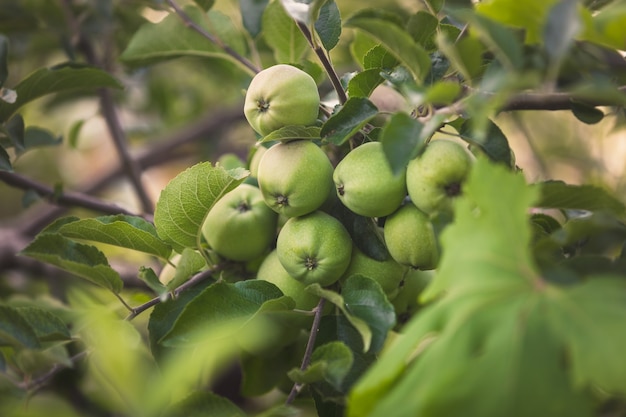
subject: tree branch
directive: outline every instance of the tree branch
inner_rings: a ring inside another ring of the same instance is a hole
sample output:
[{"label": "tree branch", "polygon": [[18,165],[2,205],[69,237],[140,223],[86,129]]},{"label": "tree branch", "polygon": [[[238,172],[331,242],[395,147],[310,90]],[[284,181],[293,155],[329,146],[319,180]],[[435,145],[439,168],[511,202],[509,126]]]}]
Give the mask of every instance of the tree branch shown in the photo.
[{"label": "tree branch", "polygon": [[117,205],[105,202],[89,195],[77,192],[60,192],[51,187],[14,172],[0,171],[0,180],[6,184],[13,187],[25,190],[33,190],[39,195],[54,204],[65,206],[80,207],[107,214],[117,214],[136,215]]},{"label": "tree branch", "polygon": [[173,0],[167,0],[167,4],[169,4],[187,27],[191,28],[217,46],[239,63],[254,74],[260,72],[259,68],[246,58],[242,56],[225,43],[218,37],[210,33],[201,26],[193,21],[189,15]]}]

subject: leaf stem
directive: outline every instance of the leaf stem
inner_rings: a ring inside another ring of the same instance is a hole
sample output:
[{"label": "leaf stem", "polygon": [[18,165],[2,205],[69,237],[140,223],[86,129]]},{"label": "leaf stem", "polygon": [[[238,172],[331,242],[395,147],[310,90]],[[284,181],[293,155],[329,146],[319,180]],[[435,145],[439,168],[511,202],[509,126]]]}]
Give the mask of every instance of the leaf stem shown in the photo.
[{"label": "leaf stem", "polygon": [[187,27],[191,28],[217,46],[243,66],[254,74],[260,72],[259,68],[246,58],[241,55],[225,43],[218,37],[210,33],[201,26],[192,20],[190,16],[177,4],[175,0],[167,0],[166,2],[171,6]]},{"label": "leaf stem", "polygon": [[[311,329],[300,369],[304,371],[309,366],[315,343],[323,311],[325,306],[326,300],[325,298],[320,298],[318,305],[314,308],[315,313]],[[295,383],[292,388],[286,400],[286,405],[291,404],[302,389],[305,384]]]}]

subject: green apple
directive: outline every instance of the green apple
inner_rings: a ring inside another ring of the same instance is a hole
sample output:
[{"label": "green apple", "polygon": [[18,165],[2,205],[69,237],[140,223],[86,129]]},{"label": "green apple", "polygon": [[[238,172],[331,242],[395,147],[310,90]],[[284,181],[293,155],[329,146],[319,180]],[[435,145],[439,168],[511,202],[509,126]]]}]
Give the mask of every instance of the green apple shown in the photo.
[{"label": "green apple", "polygon": [[275,249],[267,255],[259,268],[257,275],[257,279],[270,282],[278,287],[282,291],[284,295],[288,296],[294,299],[296,305],[295,309],[306,310],[311,310],[316,307],[319,301],[319,297],[305,291],[306,285],[292,277],[285,269],[280,262],[278,256],[277,251]]},{"label": "green apple", "polygon": [[352,241],[349,234],[341,222],[332,216],[321,211],[317,211],[303,216],[290,218],[281,229],[278,235],[276,246],[278,257],[283,266],[292,277],[306,285],[317,283],[323,286],[328,286],[336,282],[344,273],[347,269],[351,259],[352,249]]},{"label": "green apple", "polygon": [[274,145],[265,152],[260,161],[257,174],[258,183],[266,203],[273,211],[290,217],[301,216],[316,210],[328,200],[328,196],[333,192],[333,184],[332,180],[333,168],[327,155],[314,142],[307,140],[296,140],[287,142],[281,142]]},{"label": "green apple", "polygon": [[247,90],[244,105],[244,114],[251,127],[260,135],[264,136],[286,125],[312,125],[317,121],[320,103],[320,98],[316,82],[309,74],[293,66],[284,64],[278,64],[260,71],[252,80]]},{"label": "green apple", "polygon": [[368,142],[352,150],[339,162],[334,171],[333,177],[338,197],[346,207],[356,214],[368,217],[382,217],[390,214],[400,207],[407,193],[405,169],[400,174],[394,175],[384,153],[381,142]]},{"label": "green apple", "polygon": [[276,237],[277,214],[266,206],[262,194],[258,188],[248,184],[241,184],[217,201],[207,215],[202,228],[202,233],[210,247],[221,256],[236,261],[250,261],[262,255],[270,246]]},{"label": "green apple", "polygon": [[402,323],[406,322],[417,310],[420,306],[419,297],[421,293],[432,280],[433,271],[424,271],[409,269],[399,289],[398,295],[391,301],[398,317],[398,321]]},{"label": "green apple", "polygon": [[254,147],[254,149],[251,153],[249,160],[248,168],[250,172],[250,177],[257,178],[259,164],[262,157],[267,150],[266,146],[260,145]]},{"label": "green apple", "polygon": [[460,143],[445,139],[440,139],[429,142],[422,154],[410,161],[407,167],[407,177],[406,177],[408,193],[413,203],[421,210],[429,214],[439,211],[451,212],[454,198],[461,194],[462,186],[470,171],[474,161],[473,155]]},{"label": "green apple", "polygon": [[409,202],[407,203],[386,219],[384,226],[384,239],[390,254],[398,263],[417,269],[425,270],[434,269],[438,261],[439,255],[438,242],[431,222],[428,215]]},{"label": "green apple", "polygon": [[364,253],[353,244],[353,249],[350,264],[341,279],[345,279],[352,275],[358,274],[366,276],[371,278],[378,282],[389,299],[393,299],[398,293],[400,284],[409,269],[407,266],[399,264],[392,258],[382,261],[371,258]]}]

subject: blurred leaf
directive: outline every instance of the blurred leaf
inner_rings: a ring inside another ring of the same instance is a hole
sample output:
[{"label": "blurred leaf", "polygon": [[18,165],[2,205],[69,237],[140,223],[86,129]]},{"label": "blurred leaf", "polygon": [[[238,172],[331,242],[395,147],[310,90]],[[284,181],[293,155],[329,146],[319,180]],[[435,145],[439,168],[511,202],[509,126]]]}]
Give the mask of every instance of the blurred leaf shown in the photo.
[{"label": "blurred leaf", "polygon": [[287,378],[288,371],[294,367],[300,366],[305,351],[307,339],[307,335],[303,333],[303,337],[281,349],[275,349],[273,354],[255,355],[242,355],[241,362],[243,377],[241,388],[241,393],[246,396],[255,397],[265,394],[278,387],[283,389],[289,381]]},{"label": "blurred leaf", "polygon": [[[436,13],[440,11],[441,11],[444,6],[445,2],[445,0],[425,0],[425,3],[428,5],[429,9]],[[450,0],[450,3],[454,4],[454,2]]]},{"label": "blurred leaf", "polygon": [[205,11],[211,9],[214,4],[215,1],[213,0],[195,0],[193,1]]},{"label": "blurred leaf", "polygon": [[319,12],[319,15],[315,23],[315,28],[325,49],[329,51],[335,47],[339,41],[341,33],[341,19],[340,12],[334,0],[325,1]]},{"label": "blurred leaf", "polygon": [[270,0],[240,0],[239,5],[241,15],[244,27],[254,39],[261,32],[262,26],[262,15]]},{"label": "blurred leaf", "polygon": [[0,146],[0,170],[12,172],[13,170],[11,163],[9,154],[8,154],[4,148]]},{"label": "blurred leaf", "polygon": [[595,124],[600,122],[605,116],[603,111],[595,107],[573,100],[571,102],[571,109],[574,116],[579,120],[584,123],[589,124]]},{"label": "blurred leaf", "polygon": [[597,13],[593,14],[589,13],[589,23],[584,37],[592,41],[623,51],[626,47],[625,33],[626,35],[626,5],[620,1],[615,1],[605,7]]},{"label": "blurred leaf", "polygon": [[[214,44],[198,32],[186,26],[179,15],[172,13],[158,23],[145,23],[134,35],[120,56],[120,60],[128,64],[138,66],[184,56],[193,56],[226,59],[239,65],[240,63],[218,46]],[[192,21],[197,24],[213,36],[239,53],[245,53],[245,41],[242,35],[229,18],[220,12],[214,11],[205,12],[196,6],[188,5],[182,8]]]},{"label": "blurred leaf", "polygon": [[353,359],[352,351],[341,341],[335,341],[317,347],[312,354],[309,366],[304,370],[294,369],[289,372],[289,377],[297,383],[308,384],[324,380],[336,389],[340,390],[344,379],[352,367]]},{"label": "blurred leaf", "polygon": [[389,260],[390,256],[384,241],[381,231],[373,218],[358,215],[348,209],[343,204],[339,203],[334,208],[332,215],[338,218],[348,231],[353,241],[354,245],[358,247],[361,251],[369,257],[379,261]]},{"label": "blurred leaf", "polygon": [[297,63],[309,47],[306,40],[294,21],[285,11],[280,1],[269,2],[264,12],[262,20],[263,34],[264,38],[269,46],[273,49],[275,58],[278,63]]},{"label": "blurred leaf", "polygon": [[164,416],[167,417],[204,417],[208,416],[215,417],[244,417],[248,416],[245,412],[229,400],[214,393],[204,391],[202,392],[195,392],[191,394],[181,402],[175,404],[166,410]]},{"label": "blurred leaf", "polygon": [[507,166],[512,167],[515,161],[512,160],[512,155],[508,140],[499,127],[490,120],[485,121],[486,125],[486,130],[482,137],[477,134],[474,128],[472,119],[467,119],[461,124],[459,132],[461,137],[472,145],[478,147],[491,160],[495,162],[502,162]]},{"label": "blurred leaf", "polygon": [[84,118],[80,120],[76,121],[70,128],[68,135],[68,144],[71,148],[75,149],[77,148],[80,132],[85,122]]},{"label": "blurred leaf", "polygon": [[320,139],[320,128],[312,126],[291,125],[285,126],[278,129],[260,139],[259,142],[262,143],[283,140],[308,139],[313,140]]},{"label": "blurred leaf", "polygon": [[410,35],[402,27],[398,25],[398,18],[392,15],[379,13],[375,10],[367,9],[358,12],[351,16],[344,24],[347,27],[359,29],[364,31],[378,40],[400,61],[405,65],[413,75],[417,82],[421,82],[428,73],[430,68],[430,59],[427,53],[421,46],[414,42]]},{"label": "blurred leaf", "polygon": [[398,65],[398,60],[386,49],[382,45],[377,45],[367,51],[363,58],[363,69],[366,70],[376,69],[383,70],[392,68]]},{"label": "blurred leaf", "polygon": [[25,126],[23,118],[20,114],[16,114],[7,122],[5,127],[6,133],[12,144],[17,154],[21,154],[25,149],[24,136],[25,130]]},{"label": "blurred leaf", "polygon": [[144,219],[139,217],[124,215],[113,215],[83,219],[71,218],[62,226],[55,231],[65,237],[99,242],[147,253],[164,259],[168,258],[171,252],[171,247],[158,237],[155,227]]},{"label": "blurred leaf", "polygon": [[425,50],[430,51],[434,50],[436,47],[434,40],[439,25],[439,21],[437,17],[428,12],[419,10],[418,12],[411,16],[407,24],[407,30],[415,42],[422,46]]},{"label": "blurred leaf", "polygon": [[162,191],[156,206],[154,222],[158,235],[161,239],[170,244],[179,252],[186,247],[199,249],[199,245],[202,225],[209,210],[222,196],[233,189],[243,181],[248,174],[248,171],[241,169],[227,171],[220,167],[214,167],[208,162],[203,162],[190,167],[172,179]]},{"label": "blurred leaf", "polygon": [[16,309],[21,316],[25,319],[34,331],[38,339],[45,342],[54,341],[61,341],[71,339],[71,335],[69,330],[65,323],[58,317],[46,310],[32,307],[21,307]]},{"label": "blurred leaf", "polygon": [[189,248],[185,248],[182,252],[181,256],[177,263],[175,275],[167,285],[167,289],[173,289],[181,285],[194,275],[206,267],[206,262],[203,256],[198,252]]},{"label": "blurred leaf", "polygon": [[83,278],[97,285],[108,289],[117,294],[122,290],[123,283],[118,273],[109,266],[108,261],[103,253],[93,246],[78,243],[58,234],[48,233],[41,233],[24,249],[19,254],[30,257],[40,261],[49,263]]},{"label": "blurred leaf", "polygon": [[17,95],[17,99],[14,103],[0,102],[0,122],[6,121],[12,114],[25,104],[36,99],[48,94],[78,90],[93,90],[104,87],[113,88],[121,88],[120,82],[103,70],[81,64],[71,63],[53,66],[49,68],[42,68],[34,72],[20,82],[15,88]]},{"label": "blurred leaf", "polygon": [[344,105],[326,121],[321,130],[320,135],[327,141],[336,145],[341,145],[360,130],[364,125],[378,113],[378,110],[374,104],[366,98],[360,97],[348,98]]},{"label": "blurred leaf", "polygon": [[591,185],[574,185],[559,181],[548,181],[535,184],[540,193],[536,206],[546,208],[573,209],[593,211],[607,211],[619,216],[623,215],[626,210],[625,204],[607,191],[599,187]]},{"label": "blurred leaf", "polygon": [[8,346],[23,347],[35,349],[40,347],[39,340],[35,331],[19,311],[18,309],[6,306],[0,305],[0,346]]},{"label": "blurred leaf", "polygon": [[422,150],[427,139],[429,139],[442,124],[444,119],[443,115],[436,115],[425,122],[418,121],[407,114],[399,112],[394,114],[384,126],[380,138],[386,156],[394,173],[399,173],[406,168],[409,161],[417,156]]},{"label": "blurred leaf", "polygon": [[0,86],[1,88],[9,75],[8,68],[9,41],[6,36],[0,34]]},{"label": "blurred leaf", "polygon": [[543,33],[543,38],[546,50],[552,61],[554,66],[558,66],[573,44],[582,27],[582,23],[578,12],[579,4],[579,0],[560,0],[550,8]]},{"label": "blurred leaf", "polygon": [[348,84],[347,92],[349,97],[361,97],[366,98],[370,96],[374,89],[385,80],[380,75],[380,69],[375,68],[373,69],[365,70],[356,74],[355,76],[351,78]]},{"label": "blurred leaf", "polygon": [[484,48],[480,41],[473,37],[465,37],[457,42],[451,41],[445,33],[438,33],[436,39],[439,49],[446,57],[453,68],[460,73],[464,81],[471,84],[473,79],[480,73],[483,62],[483,56]]},{"label": "blurred leaf", "polygon": [[45,129],[33,126],[30,126],[25,129],[24,136],[24,144],[26,149],[30,149],[35,147],[50,146],[54,146],[58,145],[62,143],[62,136],[55,136],[49,131]]}]

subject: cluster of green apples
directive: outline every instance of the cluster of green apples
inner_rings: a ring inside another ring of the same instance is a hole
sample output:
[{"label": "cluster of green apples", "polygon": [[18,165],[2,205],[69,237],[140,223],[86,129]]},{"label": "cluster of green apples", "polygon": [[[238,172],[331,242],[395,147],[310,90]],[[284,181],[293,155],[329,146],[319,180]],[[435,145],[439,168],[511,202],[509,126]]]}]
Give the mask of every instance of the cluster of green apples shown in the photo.
[{"label": "cluster of green apples", "polygon": [[[419,156],[411,161],[403,172],[393,174],[380,142],[367,142],[353,149],[334,167],[325,151],[314,141],[302,139],[279,142],[268,148],[260,147],[248,166],[256,183],[243,183],[220,199],[207,215],[202,232],[210,248],[224,258],[241,262],[260,260],[256,278],[273,282],[284,294],[294,298],[297,309],[310,310],[317,304],[318,298],[304,290],[310,283],[340,289],[342,280],[354,274],[366,275],[376,280],[391,301],[397,297],[406,305],[406,297],[398,297],[401,288],[417,287],[424,279],[413,272],[435,269],[439,256],[437,238],[430,218],[436,213],[451,210],[452,200],[459,192],[473,162],[471,154],[459,143],[442,139],[431,142]],[[280,64],[267,68],[254,77],[246,93],[244,113],[251,127],[263,137],[286,125],[314,125],[318,119],[320,99],[316,83],[307,73],[293,66]],[[390,257],[383,261],[372,258],[360,250],[333,210],[335,204],[341,204],[356,215],[383,220],[381,228]]]}]

